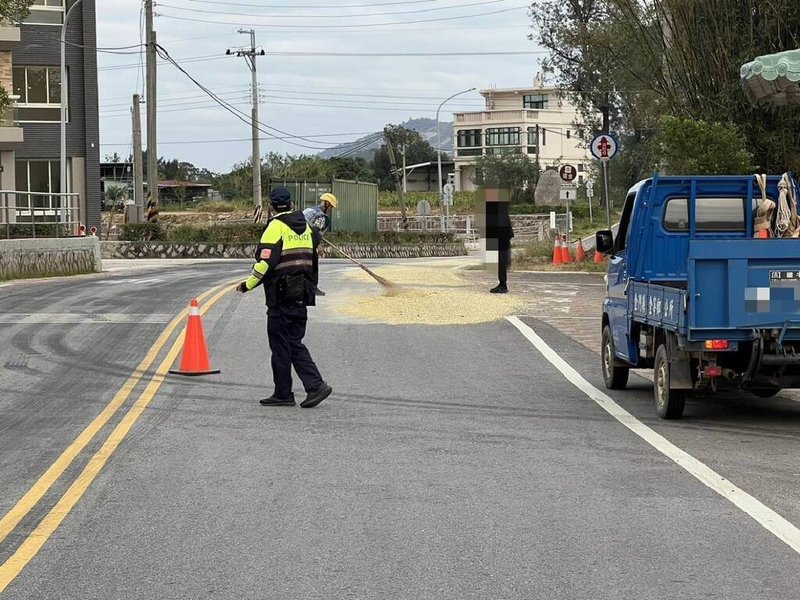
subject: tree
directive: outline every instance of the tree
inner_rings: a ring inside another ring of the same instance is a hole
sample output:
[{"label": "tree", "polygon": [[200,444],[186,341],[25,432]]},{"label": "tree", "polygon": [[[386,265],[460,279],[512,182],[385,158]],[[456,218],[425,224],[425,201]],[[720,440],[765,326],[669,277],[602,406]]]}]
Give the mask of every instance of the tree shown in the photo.
[{"label": "tree", "polygon": [[800,3],[787,1],[766,3],[756,0],[716,0],[709,2],[677,0],[537,0],[530,11],[536,33],[533,37],[550,52],[542,67],[578,105],[585,123],[584,133],[598,126],[598,112],[607,106],[611,127],[628,140],[621,152],[642,155],[660,148],[652,143],[662,125],[661,116],[666,115],[715,123],[731,123],[741,134],[759,169],[777,172],[800,166],[800,110],[751,106],[739,86],[739,67],[756,56],[800,46]]},{"label": "tree", "polygon": [[117,205],[124,201],[127,196],[127,188],[119,185],[110,185],[108,182],[105,191],[106,201],[106,205],[109,206],[112,212],[117,212]]},{"label": "tree", "polygon": [[[437,162],[437,152],[425,138],[417,132],[398,125],[386,125],[384,130],[393,141],[397,153],[398,169],[402,166],[401,150],[405,146],[406,164],[411,165],[426,162]],[[379,181],[380,189],[385,191],[393,189],[394,185],[391,173],[391,167],[388,152],[384,145],[375,153],[372,163],[373,177]]]},{"label": "tree", "polygon": [[[28,17],[30,7],[34,4],[34,0],[0,0],[0,19],[9,22],[19,23]],[[11,105],[11,101],[9,97],[9,90],[0,85],[0,115],[5,115]]]},{"label": "tree", "polygon": [[117,152],[112,153],[114,154],[106,154],[105,157],[105,161],[109,163],[119,163],[123,161]]},{"label": "tree", "polygon": [[738,129],[732,124],[712,123],[668,116],[663,116],[659,141],[666,172],[671,174],[728,175],[753,172],[752,155],[745,147],[743,139]]},{"label": "tree", "polygon": [[476,184],[483,187],[494,187],[511,190],[511,203],[519,203],[526,195],[526,191],[532,192],[527,194],[530,198],[541,173],[540,165],[535,161],[530,160],[524,153],[509,153],[505,154],[487,155],[479,157],[476,161],[477,176],[475,180]]},{"label": "tree", "polygon": [[[157,162],[159,173],[159,179],[170,180],[194,182],[199,183],[215,183],[219,175],[205,168],[199,168],[191,163],[177,159],[166,159],[163,157],[158,157]],[[143,151],[143,167],[145,180],[147,177],[147,150]],[[134,157],[128,156],[128,162],[132,162]]]}]

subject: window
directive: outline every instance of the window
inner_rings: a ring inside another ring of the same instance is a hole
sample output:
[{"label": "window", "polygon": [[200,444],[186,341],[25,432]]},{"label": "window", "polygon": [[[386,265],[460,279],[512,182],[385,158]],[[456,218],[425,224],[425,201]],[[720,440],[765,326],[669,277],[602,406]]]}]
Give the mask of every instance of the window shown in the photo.
[{"label": "window", "polygon": [[13,90],[15,95],[19,97],[18,104],[18,121],[23,122],[60,122],[61,116],[60,108],[61,84],[60,67],[13,67]]},{"label": "window", "polygon": [[60,164],[58,160],[16,160],[16,187],[18,191],[25,191],[47,193],[58,193],[60,186]]},{"label": "window", "polygon": [[534,94],[532,95],[523,95],[523,108],[528,109],[548,109],[548,95],[544,94]]},{"label": "window", "polygon": [[505,127],[503,128],[491,128],[486,130],[486,146],[503,146],[520,145],[520,128]]},{"label": "window", "polygon": [[528,154],[536,154],[539,150],[539,141],[543,147],[547,133],[547,130],[543,127],[528,127]]},{"label": "window", "polygon": [[627,196],[624,202],[622,214],[620,220],[617,234],[614,245],[614,251],[619,252],[627,248],[631,229],[630,226],[630,222],[632,217],[636,194],[632,193]]},{"label": "window", "polygon": [[[16,160],[16,190],[20,192],[59,193],[60,187],[60,162],[56,160]],[[58,201],[57,197],[39,196],[29,196],[22,193],[16,197],[18,206],[47,207],[55,205]]]},{"label": "window", "polygon": [[546,145],[546,129],[542,127],[528,127],[527,131],[528,139],[528,146]]},{"label": "window", "polygon": [[[724,231],[745,231],[745,200],[741,198],[726,198],[698,197],[696,201],[696,230],[705,232]],[[664,213],[664,228],[669,231],[689,231],[688,200],[685,198],[673,198],[668,201]]]},{"label": "window", "polygon": [[30,8],[30,14],[24,22],[28,24],[49,25],[55,25],[59,26],[63,24],[64,14],[64,0],[34,0],[33,4]]},{"label": "window", "polygon": [[513,146],[508,146],[506,147],[491,147],[486,149],[486,155],[500,155],[521,154],[521,148]]},{"label": "window", "polygon": [[578,173],[583,173],[585,168],[584,164],[583,163],[579,163],[578,165],[577,163],[577,169]]},{"label": "window", "polygon": [[460,148],[473,148],[482,146],[482,137],[481,130],[477,129],[473,129],[471,130],[464,130],[458,131],[457,138],[457,146]]}]

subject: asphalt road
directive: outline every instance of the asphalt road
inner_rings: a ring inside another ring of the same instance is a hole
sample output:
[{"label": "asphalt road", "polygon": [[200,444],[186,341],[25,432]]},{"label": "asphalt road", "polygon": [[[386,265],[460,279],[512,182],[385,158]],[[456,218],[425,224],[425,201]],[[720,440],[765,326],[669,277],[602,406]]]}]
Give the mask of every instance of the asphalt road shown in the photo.
[{"label": "asphalt road", "polygon": [[[800,582],[800,555],[760,522],[621,424],[578,388],[508,321],[466,326],[390,326],[337,315],[334,307],[352,294],[376,293],[372,287],[346,278],[347,264],[325,263],[325,297],[313,311],[306,342],[335,393],[316,409],[261,407],[256,400],[272,393],[262,294],[209,296],[203,322],[213,364],[222,374],[203,378],[158,377],[176,335],[161,343],[159,336],[192,297],[247,273],[248,263],[233,262],[116,271],[102,276],[19,284],[0,288],[0,539],[11,515],[18,521],[0,544],[0,595],[4,599],[94,598],[443,599],[797,599]],[[800,525],[798,446],[800,405],[786,396],[766,401],[735,395],[689,405],[686,419],[668,424],[653,417],[650,382],[635,377],[629,390],[608,395],[645,425],[793,524]],[[597,355],[536,319],[521,319],[590,384],[603,390]],[[116,398],[120,408],[100,424],[95,421]],[[51,469],[66,450],[69,459],[57,477]],[[153,344],[158,346],[148,367],[136,372]]]}]

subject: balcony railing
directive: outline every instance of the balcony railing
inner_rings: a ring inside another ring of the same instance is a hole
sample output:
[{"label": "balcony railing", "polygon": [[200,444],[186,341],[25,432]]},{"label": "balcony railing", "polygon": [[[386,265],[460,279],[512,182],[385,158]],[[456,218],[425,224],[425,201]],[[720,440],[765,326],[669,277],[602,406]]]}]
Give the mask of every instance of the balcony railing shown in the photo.
[{"label": "balcony railing", "polygon": [[539,111],[533,110],[498,110],[494,111],[487,111],[463,113],[455,113],[455,125],[475,125],[489,123],[511,122],[515,123],[529,121],[535,121],[539,119]]},{"label": "balcony railing", "polygon": [[78,236],[81,223],[80,195],[76,193],[45,193],[14,191],[0,191],[0,236],[6,238],[69,237]]}]

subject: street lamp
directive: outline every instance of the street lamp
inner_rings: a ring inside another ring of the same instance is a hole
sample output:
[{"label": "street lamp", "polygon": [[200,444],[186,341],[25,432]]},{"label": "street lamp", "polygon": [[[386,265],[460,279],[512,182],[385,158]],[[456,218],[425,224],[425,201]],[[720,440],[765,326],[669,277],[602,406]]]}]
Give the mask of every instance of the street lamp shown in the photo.
[{"label": "street lamp", "polygon": [[438,175],[438,187],[440,199],[440,205],[442,210],[441,217],[441,229],[444,233],[446,229],[445,210],[447,210],[447,215],[449,218],[449,209],[445,206],[444,201],[442,178],[441,153],[440,130],[439,113],[443,105],[452,99],[460,95],[474,91],[478,88],[473,87],[466,90],[453,94],[442,102],[437,109],[436,113],[437,131],[437,153]]},{"label": "street lamp", "polygon": [[60,80],[61,92],[60,125],[60,194],[67,194],[66,122],[67,120],[67,113],[68,91],[66,65],[66,32],[68,23],[74,9],[82,3],[82,0],[75,0],[66,13],[62,27],[60,42],[61,59]]}]

